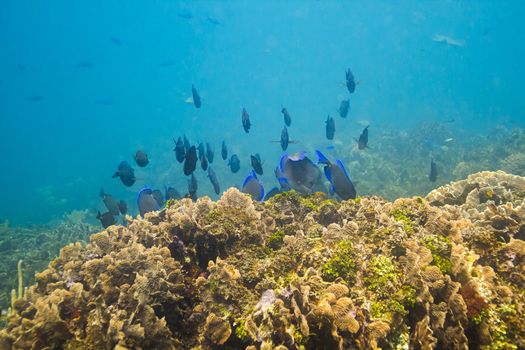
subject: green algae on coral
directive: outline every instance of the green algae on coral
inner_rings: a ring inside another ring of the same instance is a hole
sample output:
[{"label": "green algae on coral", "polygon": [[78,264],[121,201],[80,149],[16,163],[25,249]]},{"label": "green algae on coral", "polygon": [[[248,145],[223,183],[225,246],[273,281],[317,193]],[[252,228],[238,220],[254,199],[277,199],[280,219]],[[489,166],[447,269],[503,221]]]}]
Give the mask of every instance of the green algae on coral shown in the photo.
[{"label": "green algae on coral", "polygon": [[352,244],[350,240],[344,240],[338,244],[330,259],[321,267],[321,276],[327,281],[334,281],[338,278],[342,278],[349,283],[353,283],[355,276],[355,263],[353,256]]},{"label": "green algae on coral", "polygon": [[392,260],[383,255],[378,255],[371,260],[368,264],[365,277],[364,278],[364,282],[367,288],[372,291],[378,293],[388,293],[392,286],[397,286],[400,282],[400,271],[392,261]]},{"label": "green algae on coral", "polygon": [[283,230],[278,230],[273,233],[267,238],[266,246],[274,250],[279,249],[283,243],[283,239],[286,234]]},{"label": "green algae on coral", "polygon": [[374,299],[371,303],[370,310],[372,317],[377,318],[381,318],[388,314],[399,314],[405,316],[408,312],[405,307],[409,308],[414,307],[416,291],[412,286],[401,284],[402,272],[391,259],[383,255],[377,255],[367,264],[366,273],[363,279],[364,284],[368,290],[374,293]]},{"label": "green algae on coral", "polygon": [[403,209],[396,208],[391,211],[390,214],[394,219],[395,220],[403,224],[403,227],[405,231],[408,235],[413,235],[414,231],[413,225],[407,211]]},{"label": "green algae on coral", "polygon": [[434,235],[432,236],[425,236],[423,239],[425,246],[431,251],[433,259],[433,264],[438,267],[443,274],[450,274],[452,270],[452,264],[449,257],[451,252],[452,244],[449,238],[439,235]]}]

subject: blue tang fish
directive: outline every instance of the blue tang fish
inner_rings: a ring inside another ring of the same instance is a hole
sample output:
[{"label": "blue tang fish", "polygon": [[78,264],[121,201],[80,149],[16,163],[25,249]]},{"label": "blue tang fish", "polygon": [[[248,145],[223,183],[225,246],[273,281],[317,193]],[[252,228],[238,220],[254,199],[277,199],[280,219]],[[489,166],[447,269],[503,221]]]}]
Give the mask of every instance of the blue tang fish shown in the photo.
[{"label": "blue tang fish", "polygon": [[249,174],[244,181],[242,187],[242,192],[251,195],[252,198],[257,201],[262,201],[264,198],[264,188],[262,184],[258,179],[256,175],[255,171],[251,170]]},{"label": "blue tang fish", "polygon": [[344,165],[340,160],[336,160],[336,163],[332,163],[320,151],[316,150],[317,155],[319,159],[318,162],[320,164],[324,164],[324,172],[326,177],[331,184],[331,190],[337,194],[342,200],[352,199],[356,199],[356,190],[352,182]]},{"label": "blue tang fish", "polygon": [[319,169],[305,154],[305,152],[297,152],[290,155],[289,154],[285,154],[281,157],[279,167],[280,176],[277,177],[281,185],[285,184],[285,180],[290,188],[304,194],[309,194],[318,190],[322,190],[321,173]]},{"label": "blue tang fish", "polygon": [[146,213],[159,210],[160,208],[159,204],[155,198],[153,194],[153,190],[146,186],[137,194],[137,203],[141,217],[142,216],[143,218]]}]

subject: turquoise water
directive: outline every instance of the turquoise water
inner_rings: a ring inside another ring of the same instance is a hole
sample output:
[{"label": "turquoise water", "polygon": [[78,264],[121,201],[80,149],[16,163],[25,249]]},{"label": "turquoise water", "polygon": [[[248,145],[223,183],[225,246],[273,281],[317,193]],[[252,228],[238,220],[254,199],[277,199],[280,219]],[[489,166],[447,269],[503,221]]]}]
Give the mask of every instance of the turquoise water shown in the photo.
[{"label": "turquoise water", "polygon": [[[289,138],[300,142],[290,145],[289,152],[306,149],[314,160],[313,149],[336,145],[330,155],[344,160],[360,194],[397,195],[382,185],[405,175],[397,170],[384,179],[365,185],[366,161],[351,166],[367,155],[351,149],[365,124],[370,124],[370,149],[363,151],[388,164],[396,164],[417,151],[419,163],[411,165],[426,190],[460,176],[454,170],[463,153],[475,154],[478,148],[496,143],[506,147],[512,138],[511,129],[524,127],[525,47],[522,43],[525,32],[520,15],[525,9],[522,1],[268,1],[181,2],[161,1],[74,1],[3,1],[0,5],[0,147],[2,151],[0,219],[18,225],[46,223],[70,211],[87,209],[91,218],[105,209],[98,195],[100,188],[127,202],[132,214],[136,214],[135,194],[146,184],[157,189],[169,184],[186,194],[187,180],[174,156],[172,138],[186,134],[192,143],[209,142],[216,148],[214,165],[222,189],[242,183],[249,170],[249,154],[261,153],[265,172],[261,178],[267,190],[277,184],[272,172],[282,153],[278,143],[283,123],[281,108],[285,105],[292,117]],[[456,144],[446,144],[455,156],[426,149],[425,139],[441,150],[445,137],[430,134],[414,141],[413,132],[430,123],[443,127]],[[111,177],[123,159],[133,164],[138,181],[129,189]],[[241,158],[241,170],[233,175],[220,157],[220,145],[223,140]],[[204,172],[197,166],[198,194],[217,198]],[[325,140],[324,122],[329,113],[336,119],[335,141]],[[354,94],[350,95],[344,86],[345,72],[350,67],[359,83]],[[200,110],[185,102],[194,83],[204,101]],[[131,155],[140,148],[150,156],[150,165],[139,170]],[[427,182],[431,156],[437,157],[440,174],[435,185]],[[336,111],[342,99],[350,97],[351,110],[346,120],[339,117]],[[241,127],[241,108],[247,108],[253,125],[249,135]],[[385,142],[399,147],[404,154],[382,153]]]}]

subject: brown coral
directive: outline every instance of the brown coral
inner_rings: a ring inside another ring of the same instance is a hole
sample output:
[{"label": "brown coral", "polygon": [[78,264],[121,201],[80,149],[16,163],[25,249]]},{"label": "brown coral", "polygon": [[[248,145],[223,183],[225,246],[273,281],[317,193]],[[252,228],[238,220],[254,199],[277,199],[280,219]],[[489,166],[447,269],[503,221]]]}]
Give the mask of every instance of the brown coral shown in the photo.
[{"label": "brown coral", "polygon": [[523,324],[525,246],[522,240],[525,212],[523,198],[525,180],[498,172],[475,174],[467,179],[432,192],[425,198],[400,199],[392,203],[377,197],[334,203],[318,193],[305,198],[294,192],[280,194],[264,204],[256,203],[235,189],[228,190],[218,202],[203,197],[196,202],[181,199],[160,212],[147,214],[145,219],[133,219],[127,227],[112,227],[92,236],[89,245],[74,244],[64,247],[59,257],[37,276],[25,297],[15,301],[5,330],[0,331],[0,347],[8,349],[43,348],[88,349],[211,349],[220,348],[272,349],[479,348],[524,347],[525,330]]}]

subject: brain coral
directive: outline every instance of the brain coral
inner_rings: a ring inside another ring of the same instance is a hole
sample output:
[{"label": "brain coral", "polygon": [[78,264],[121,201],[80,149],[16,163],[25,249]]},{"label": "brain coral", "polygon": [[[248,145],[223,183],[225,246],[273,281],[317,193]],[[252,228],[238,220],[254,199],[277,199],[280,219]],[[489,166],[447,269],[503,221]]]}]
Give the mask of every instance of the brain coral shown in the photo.
[{"label": "brain coral", "polygon": [[63,248],[59,257],[50,263],[47,269],[36,275],[36,284],[28,288],[24,297],[15,300],[5,329],[0,331],[0,349],[9,349],[376,349],[513,349],[525,347],[524,305],[525,267],[525,179],[500,172],[482,172],[431,192],[425,199],[418,197],[389,202],[375,196],[335,203],[320,193],[305,198],[294,192],[283,193],[264,203],[256,203],[235,189],[229,189],[217,203],[203,197],[196,202],[185,199],[173,203],[166,209],[131,221],[127,227],[113,226],[92,236],[89,245],[73,244]]}]

